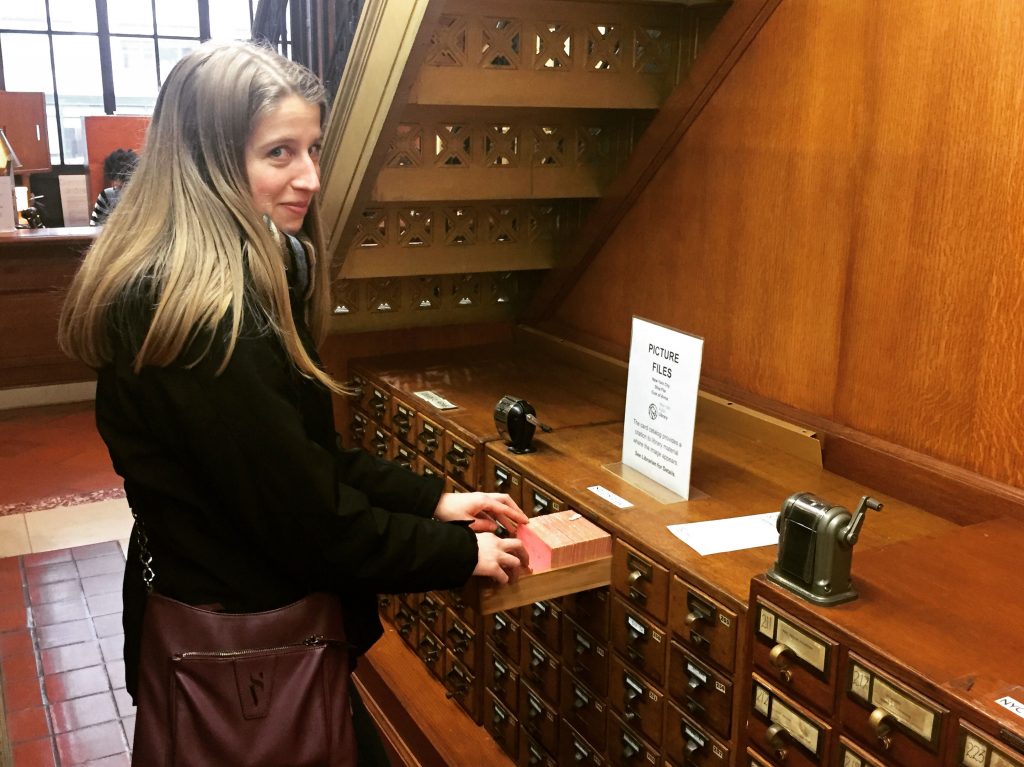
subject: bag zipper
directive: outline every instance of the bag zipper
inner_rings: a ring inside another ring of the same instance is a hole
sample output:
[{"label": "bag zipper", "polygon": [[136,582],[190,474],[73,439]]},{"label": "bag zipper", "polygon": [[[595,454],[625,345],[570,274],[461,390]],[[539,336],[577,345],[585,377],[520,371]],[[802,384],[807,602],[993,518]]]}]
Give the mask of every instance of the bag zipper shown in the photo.
[{"label": "bag zipper", "polygon": [[256,648],[231,651],[185,651],[171,655],[172,661],[180,661],[192,658],[217,658],[222,659],[235,658],[286,651],[303,648],[312,648],[334,646],[347,646],[346,642],[326,638],[320,635],[312,635],[302,641],[271,648]]}]

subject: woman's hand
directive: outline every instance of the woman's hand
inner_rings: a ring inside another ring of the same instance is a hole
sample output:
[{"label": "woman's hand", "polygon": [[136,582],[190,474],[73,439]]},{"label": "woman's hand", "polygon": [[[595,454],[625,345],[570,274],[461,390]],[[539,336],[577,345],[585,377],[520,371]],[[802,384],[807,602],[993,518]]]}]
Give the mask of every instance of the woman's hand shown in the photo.
[{"label": "woman's hand", "polygon": [[530,572],[528,554],[520,540],[513,538],[502,539],[489,532],[477,533],[478,559],[473,575],[488,577],[500,584],[505,584],[515,580],[520,571]]},{"label": "woman's hand", "polygon": [[470,528],[476,533],[497,531],[499,524],[513,534],[519,524],[528,524],[528,519],[524,513],[507,494],[476,492],[471,493],[446,493],[442,495],[434,513],[435,518],[443,522],[462,521],[472,521]]}]

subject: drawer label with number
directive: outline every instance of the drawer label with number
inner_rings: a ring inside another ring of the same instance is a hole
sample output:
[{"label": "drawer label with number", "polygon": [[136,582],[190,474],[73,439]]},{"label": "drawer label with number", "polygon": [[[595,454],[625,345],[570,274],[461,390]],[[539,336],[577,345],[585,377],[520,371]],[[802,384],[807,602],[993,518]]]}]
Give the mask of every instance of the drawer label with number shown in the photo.
[{"label": "drawer label with number", "polygon": [[906,731],[934,747],[939,737],[939,722],[941,714],[928,704],[860,661],[851,654],[848,691],[851,696],[867,705],[882,709],[886,712]]}]

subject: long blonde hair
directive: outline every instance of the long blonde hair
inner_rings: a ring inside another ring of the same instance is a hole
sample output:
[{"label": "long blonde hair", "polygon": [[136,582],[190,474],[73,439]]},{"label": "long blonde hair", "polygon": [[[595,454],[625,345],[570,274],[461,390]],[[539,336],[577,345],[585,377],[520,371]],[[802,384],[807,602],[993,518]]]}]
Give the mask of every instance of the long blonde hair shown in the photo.
[{"label": "long blonde hair", "polygon": [[[125,297],[142,296],[153,306],[152,320],[133,362],[136,373],[145,366],[169,366],[202,335],[211,339],[230,312],[230,333],[220,371],[228,363],[240,333],[245,301],[255,301],[298,370],[340,394],[346,389],[317,367],[299,339],[290,304],[280,237],[268,227],[254,205],[245,168],[245,144],[255,121],[275,108],[284,97],[296,95],[326,111],[323,87],[311,72],[270,49],[250,43],[205,43],[178,62],[169,74],[158,97],[140,163],[72,283],[60,318],[59,341],[64,352],[97,369],[113,360],[109,314]],[[330,273],[314,198],[301,235],[310,259],[310,290],[306,297],[306,319],[318,344],[328,327]],[[189,363],[194,364],[208,352],[210,345]]]}]

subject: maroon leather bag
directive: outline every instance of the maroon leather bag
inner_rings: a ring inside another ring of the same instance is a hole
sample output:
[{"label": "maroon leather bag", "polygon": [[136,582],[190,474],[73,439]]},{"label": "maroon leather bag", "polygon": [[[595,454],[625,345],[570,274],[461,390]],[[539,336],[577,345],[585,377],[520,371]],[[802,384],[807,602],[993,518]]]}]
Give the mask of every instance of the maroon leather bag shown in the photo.
[{"label": "maroon leather bag", "polygon": [[335,596],[317,592],[283,608],[257,613],[224,613],[191,606],[151,592],[147,602],[142,633],[136,725],[132,764],[147,767],[356,767],[356,750],[349,697],[350,656],[343,626],[341,605]]}]

